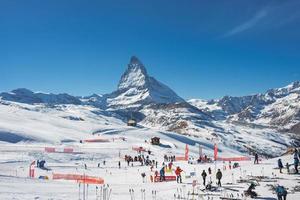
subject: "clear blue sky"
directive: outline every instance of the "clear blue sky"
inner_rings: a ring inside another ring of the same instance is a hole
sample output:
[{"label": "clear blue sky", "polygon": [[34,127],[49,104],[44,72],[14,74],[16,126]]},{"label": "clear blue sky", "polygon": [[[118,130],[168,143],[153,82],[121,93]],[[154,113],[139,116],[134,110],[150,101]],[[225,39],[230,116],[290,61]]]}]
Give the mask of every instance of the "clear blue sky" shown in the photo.
[{"label": "clear blue sky", "polygon": [[185,98],[218,98],[225,95],[240,96],[264,91],[270,88],[284,86],[295,80],[300,80],[300,0],[276,0],[195,0],[191,1],[173,0],[109,0],[105,1],[97,0],[93,1],[89,0],[34,0],[0,0],[0,91],[7,91],[17,88],[24,87],[32,90],[57,93],[66,92],[75,95],[86,95],[94,93],[108,93],[116,89],[119,78],[125,69],[131,55],[137,55],[146,66],[150,74],[173,89],[181,96]]}]

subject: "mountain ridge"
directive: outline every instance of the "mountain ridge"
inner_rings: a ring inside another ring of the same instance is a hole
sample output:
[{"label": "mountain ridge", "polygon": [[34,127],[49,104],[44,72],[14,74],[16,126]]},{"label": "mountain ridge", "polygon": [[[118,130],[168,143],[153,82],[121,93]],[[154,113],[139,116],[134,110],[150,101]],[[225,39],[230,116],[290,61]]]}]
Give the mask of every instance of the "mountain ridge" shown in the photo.
[{"label": "mountain ridge", "polygon": [[[132,56],[126,70],[121,77],[116,90],[109,94],[99,95],[95,94],[85,97],[76,97],[65,93],[59,94],[36,92],[23,88],[16,89],[9,92],[4,92],[0,93],[1,100],[32,104],[59,105],[63,104],[84,105],[94,106],[110,112],[114,112],[125,121],[133,115],[140,121],[149,122],[162,123],[163,119],[167,119],[174,111],[179,113],[168,121],[173,127],[172,121],[183,119],[188,120],[193,118],[206,121],[214,120],[215,121],[225,120],[231,122],[252,123],[260,125],[276,127],[281,131],[291,131],[299,134],[300,120],[300,82],[296,81],[284,87],[271,89],[267,90],[265,93],[261,93],[239,97],[231,96],[225,96],[220,99],[207,101],[195,99],[191,100],[185,100],[179,96],[170,88],[149,75],[144,65],[136,56]],[[156,120],[154,116],[147,116],[146,112],[155,113],[150,109],[158,109],[166,111],[164,115],[160,116],[160,120]]]}]

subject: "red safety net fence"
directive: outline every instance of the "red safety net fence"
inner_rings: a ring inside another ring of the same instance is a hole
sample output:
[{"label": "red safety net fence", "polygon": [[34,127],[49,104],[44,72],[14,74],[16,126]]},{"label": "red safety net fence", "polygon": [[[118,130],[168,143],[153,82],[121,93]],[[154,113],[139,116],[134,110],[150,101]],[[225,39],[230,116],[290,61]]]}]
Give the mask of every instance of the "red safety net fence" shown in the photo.
[{"label": "red safety net fence", "polygon": [[104,184],[104,179],[100,178],[101,177],[96,177],[84,175],[70,174],[63,174],[53,173],[53,179],[56,180],[74,180],[81,183],[94,184]]},{"label": "red safety net fence", "polygon": [[45,152],[49,153],[53,153],[57,151],[56,150],[54,147],[45,147]]},{"label": "red safety net fence", "polygon": [[189,148],[187,144],[186,143],[185,152],[184,156],[177,156],[175,157],[175,161],[188,161],[189,157]]},{"label": "red safety net fence", "polygon": [[44,150],[46,153],[64,153],[75,154],[79,154],[80,152],[74,150],[74,148],[70,147],[61,148],[49,147],[45,147]]},{"label": "red safety net fence", "polygon": [[146,152],[146,149],[142,147],[132,147],[133,152],[134,151],[141,152]]},{"label": "red safety net fence", "polygon": [[249,157],[234,157],[230,158],[218,158],[218,161],[249,161],[252,159]]}]

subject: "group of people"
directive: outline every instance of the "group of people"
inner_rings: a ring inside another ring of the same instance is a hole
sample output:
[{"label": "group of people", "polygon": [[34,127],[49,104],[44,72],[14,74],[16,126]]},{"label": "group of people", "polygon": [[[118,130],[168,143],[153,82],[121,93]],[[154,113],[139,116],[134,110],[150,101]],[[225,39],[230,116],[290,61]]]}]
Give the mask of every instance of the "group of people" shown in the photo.
[{"label": "group of people", "polygon": [[176,159],[175,155],[167,156],[169,155],[164,155],[164,162],[175,162],[176,160]]},{"label": "group of people", "polygon": [[[298,169],[300,156],[300,152],[296,149],[294,149],[294,155],[293,153],[294,158],[293,165],[294,165],[295,174],[298,174],[299,173]],[[281,159],[278,159],[278,166],[280,173],[283,173],[282,170],[284,167],[284,166]],[[292,164],[286,163],[286,166],[285,164],[287,171],[287,173],[290,173],[290,167]]]},{"label": "group of people", "polygon": [[140,155],[136,156],[133,157],[129,155],[125,155],[125,161],[126,161],[128,166],[130,166],[130,163],[132,167],[133,166],[133,162],[139,162],[141,166],[145,166],[144,165],[148,166],[152,166],[153,169],[154,165],[155,165],[157,169],[158,162],[154,160],[150,160],[149,156],[147,154],[146,158],[144,155]]},{"label": "group of people", "polygon": [[[217,185],[218,187],[222,187],[221,180],[223,176],[223,175],[220,169],[219,168],[216,174]],[[201,175],[203,180],[203,184],[207,189],[206,180],[206,179],[208,175],[204,169]],[[212,171],[211,173],[211,169],[209,166],[208,171],[209,175],[211,175]]]},{"label": "group of people", "polygon": [[210,158],[206,155],[202,156],[199,156],[198,160],[196,161],[199,163],[205,163],[212,162],[212,159]]},{"label": "group of people", "polygon": [[[299,150],[295,148],[293,154],[293,164],[286,163],[285,166],[288,174],[290,174],[290,166],[293,165],[294,165],[295,174],[297,174],[299,173],[298,168],[299,164],[300,154]],[[278,185],[277,186],[275,189],[276,195],[277,193],[278,200],[286,200],[287,196],[288,193],[286,188],[284,186]],[[284,167],[284,166],[281,159],[278,159],[278,164],[279,172],[282,173],[283,173],[282,170]]]}]

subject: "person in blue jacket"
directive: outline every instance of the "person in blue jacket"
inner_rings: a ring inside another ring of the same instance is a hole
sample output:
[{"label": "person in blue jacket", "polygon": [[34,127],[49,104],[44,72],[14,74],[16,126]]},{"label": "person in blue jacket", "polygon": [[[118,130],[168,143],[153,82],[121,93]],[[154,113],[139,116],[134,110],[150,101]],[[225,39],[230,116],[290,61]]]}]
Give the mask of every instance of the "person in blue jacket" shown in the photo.
[{"label": "person in blue jacket", "polygon": [[165,170],[163,166],[160,171],[160,181],[165,181]]},{"label": "person in blue jacket", "polygon": [[278,159],[278,165],[280,172],[281,174],[282,172],[283,165],[281,159]]},{"label": "person in blue jacket", "polygon": [[287,194],[287,190],[282,186],[278,185],[276,188],[276,192],[278,199],[279,200],[286,200]]}]

